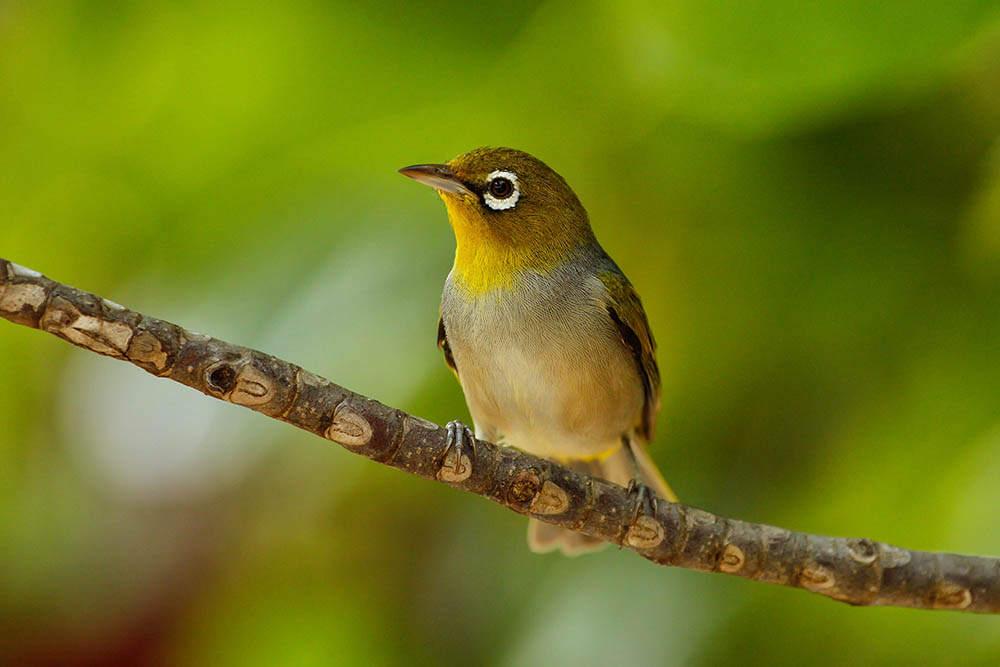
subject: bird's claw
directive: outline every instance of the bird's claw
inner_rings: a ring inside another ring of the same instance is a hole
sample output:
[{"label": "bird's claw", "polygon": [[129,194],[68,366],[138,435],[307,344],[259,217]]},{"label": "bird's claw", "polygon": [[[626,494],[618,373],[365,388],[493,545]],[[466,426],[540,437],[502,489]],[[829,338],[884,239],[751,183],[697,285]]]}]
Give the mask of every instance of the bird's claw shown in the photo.
[{"label": "bird's claw", "polygon": [[656,514],[658,510],[657,497],[651,488],[638,479],[631,479],[627,488],[627,492],[631,497],[632,493],[637,495],[636,503],[631,523],[635,523],[641,509],[648,503],[652,514]]},{"label": "bird's claw", "polygon": [[475,458],[475,435],[469,427],[459,420],[452,420],[446,425],[447,435],[445,451],[442,460],[442,466],[441,475],[448,478],[448,481],[461,481],[467,478],[471,473],[471,465]]},{"label": "bird's claw", "polygon": [[[635,506],[631,520],[630,526],[635,524],[640,514],[640,510],[648,504],[654,516],[658,510],[658,499],[652,489],[637,478],[631,479],[627,488],[627,493],[629,496],[636,495],[636,501]],[[621,549],[621,543],[618,548]]]}]

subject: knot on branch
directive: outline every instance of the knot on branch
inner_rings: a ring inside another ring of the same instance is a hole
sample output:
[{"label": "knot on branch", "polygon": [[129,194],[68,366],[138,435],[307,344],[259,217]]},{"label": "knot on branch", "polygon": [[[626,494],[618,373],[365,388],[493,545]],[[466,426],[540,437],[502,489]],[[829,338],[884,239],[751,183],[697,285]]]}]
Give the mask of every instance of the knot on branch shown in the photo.
[{"label": "knot on branch", "polygon": [[137,363],[148,364],[157,372],[161,372],[167,368],[168,355],[161,341],[149,332],[139,331],[133,338],[125,354],[127,358]]},{"label": "knot on branch", "polygon": [[227,361],[219,361],[205,368],[203,376],[206,385],[222,398],[236,404],[248,407],[260,406],[269,402],[273,397],[275,392],[273,387],[271,377],[254,367],[252,363],[245,361],[239,366]]},{"label": "knot on branch", "polygon": [[530,468],[519,473],[512,481],[507,489],[506,500],[508,505],[530,514],[549,516],[561,514],[567,511],[570,506],[570,498],[566,490],[551,480],[542,480],[541,473],[537,468]]},{"label": "knot on branch", "polygon": [[876,545],[872,540],[865,538],[850,538],[847,542],[847,546],[848,552],[852,559],[859,563],[866,565],[874,562],[878,556],[878,549]]},{"label": "knot on branch", "polygon": [[542,483],[538,469],[530,468],[521,472],[514,478],[509,487],[506,496],[507,504],[513,506],[523,508],[530,508],[531,503],[540,490]]},{"label": "knot on branch", "polygon": [[560,514],[566,511],[569,506],[569,499],[566,491],[551,481],[546,480],[537,494],[536,494],[529,507],[530,512],[536,514],[549,515]]},{"label": "knot on branch", "polygon": [[134,334],[133,329],[127,323],[103,319],[96,316],[85,314],[67,299],[61,296],[54,296],[43,314],[39,323],[39,328],[64,338],[75,344],[100,354],[117,357],[124,357]]},{"label": "knot on branch", "polygon": [[746,557],[742,549],[733,544],[727,544],[722,553],[719,560],[718,569],[723,572],[730,573],[738,572],[743,569],[746,561]]},{"label": "knot on branch", "polygon": [[801,572],[800,579],[802,586],[808,590],[813,591],[818,591],[828,589],[834,586],[836,580],[832,571],[826,567],[814,562],[810,562]]},{"label": "knot on branch", "polygon": [[901,548],[886,544],[880,544],[880,556],[879,563],[883,568],[887,569],[904,566],[908,564],[912,557],[909,551]]},{"label": "knot on branch", "polygon": [[542,481],[540,471],[532,467],[518,474],[511,483],[506,496],[508,504],[519,508],[531,514],[551,516],[564,513],[569,509],[570,501],[568,492],[550,479]]},{"label": "knot on branch", "polygon": [[45,289],[41,286],[33,284],[18,284],[4,283],[0,288],[0,310],[13,315],[23,313],[26,308],[31,312],[37,311],[45,301],[46,295]]},{"label": "knot on branch", "polygon": [[373,434],[373,429],[370,423],[360,414],[352,410],[342,402],[334,411],[333,420],[325,433],[325,437],[347,447],[358,447],[368,444]]},{"label": "knot on branch", "polygon": [[944,609],[961,610],[967,608],[972,602],[972,595],[970,590],[962,586],[950,583],[943,583],[937,589],[934,596],[933,607],[936,609]]},{"label": "knot on branch", "polygon": [[447,453],[442,461],[441,466],[437,474],[437,478],[442,481],[450,483],[456,483],[465,481],[471,476],[472,470],[472,462],[469,456],[463,453],[459,448],[453,447]]},{"label": "knot on branch", "polygon": [[39,312],[48,296],[45,286],[29,282],[13,283],[16,278],[26,278],[33,279],[42,278],[41,274],[37,272],[4,260],[0,264],[0,312],[5,317],[18,323],[36,327]]},{"label": "knot on branch", "polygon": [[653,517],[644,515],[639,515],[629,527],[625,537],[626,544],[637,549],[651,549],[657,546],[663,541],[665,534],[662,524]]}]

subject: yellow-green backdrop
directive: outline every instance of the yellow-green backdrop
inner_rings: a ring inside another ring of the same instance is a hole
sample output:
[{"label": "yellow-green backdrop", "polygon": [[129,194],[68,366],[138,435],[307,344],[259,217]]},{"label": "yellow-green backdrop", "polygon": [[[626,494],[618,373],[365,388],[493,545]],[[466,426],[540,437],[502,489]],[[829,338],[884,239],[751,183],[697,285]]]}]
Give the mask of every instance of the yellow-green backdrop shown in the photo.
[{"label": "yellow-green backdrop", "polygon": [[[869,536],[914,548],[1000,555],[1000,12],[996,1],[958,0],[735,0],[343,3],[331,2],[10,2],[0,3],[0,255],[149,314],[287,358],[355,390],[439,422],[467,417],[461,393],[434,345],[440,287],[450,266],[453,240],[438,198],[394,172],[403,165],[444,160],[479,145],[506,145],[534,152],[566,177],[589,209],[597,234],[642,293],[659,345],[666,390],[654,455],[683,500],[722,514],[813,532]],[[0,659],[10,663],[269,665],[384,664],[999,664],[998,619],[952,613],[852,608],[798,591],[655,566],[615,549],[575,560],[527,553],[523,519],[477,498],[358,459],[321,440],[21,327],[0,322]]]}]

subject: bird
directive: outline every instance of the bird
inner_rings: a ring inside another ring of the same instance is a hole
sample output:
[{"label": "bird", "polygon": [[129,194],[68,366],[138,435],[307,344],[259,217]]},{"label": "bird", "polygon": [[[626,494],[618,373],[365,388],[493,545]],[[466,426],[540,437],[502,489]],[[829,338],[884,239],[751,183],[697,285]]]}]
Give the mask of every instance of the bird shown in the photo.
[{"label": "bird", "polygon": [[[645,449],[653,439],[660,402],[660,375],[655,356],[656,345],[637,291],[596,239],[584,206],[564,179],[542,161],[525,152],[509,148],[482,147],[440,164],[418,164],[398,169],[399,173],[435,189],[444,203],[456,242],[455,259],[442,293],[437,341],[445,360],[461,384],[478,439],[522,450],[624,486],[638,494],[636,509],[658,497],[677,503],[677,498]],[[529,520],[528,545],[535,552],[561,551],[569,556],[596,550],[606,542],[533,519]],[[448,423],[448,448],[474,446],[473,431],[459,420]]]}]

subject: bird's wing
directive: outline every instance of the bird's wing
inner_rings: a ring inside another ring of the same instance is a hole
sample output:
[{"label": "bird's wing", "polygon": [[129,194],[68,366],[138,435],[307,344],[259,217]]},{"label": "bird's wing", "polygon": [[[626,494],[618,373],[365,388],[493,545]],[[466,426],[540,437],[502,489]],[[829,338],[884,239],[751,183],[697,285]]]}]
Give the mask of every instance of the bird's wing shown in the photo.
[{"label": "bird's wing", "polygon": [[598,275],[606,289],[606,309],[624,344],[633,354],[643,383],[645,398],[644,408],[638,422],[638,432],[648,443],[653,437],[660,404],[660,374],[655,358],[656,345],[638,294],[625,276],[618,272],[607,271]]},{"label": "bird's wing", "polygon": [[437,337],[437,345],[444,355],[445,362],[455,375],[458,376],[457,368],[454,359],[450,346],[447,339],[446,332],[442,316],[439,319]]}]

